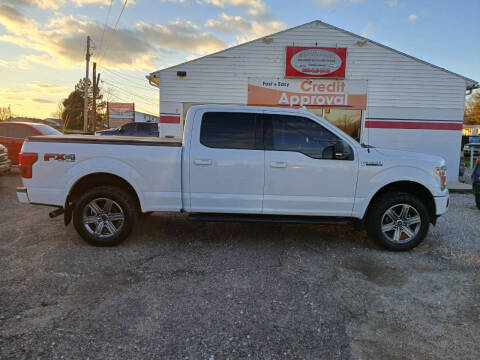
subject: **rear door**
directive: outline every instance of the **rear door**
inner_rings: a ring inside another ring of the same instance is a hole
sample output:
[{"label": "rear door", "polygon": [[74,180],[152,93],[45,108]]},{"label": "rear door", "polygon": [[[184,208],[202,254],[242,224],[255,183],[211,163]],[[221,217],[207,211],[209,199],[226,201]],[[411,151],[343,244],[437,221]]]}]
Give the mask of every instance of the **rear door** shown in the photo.
[{"label": "rear door", "polygon": [[357,178],[358,161],[351,148],[351,158],[343,160],[336,159],[334,153],[334,144],[342,139],[317,122],[307,117],[292,115],[273,114],[265,116],[265,186],[263,208],[263,213],[268,214],[311,215],[320,216],[350,216],[353,208]]},{"label": "rear door", "polygon": [[261,213],[262,209],[264,178],[264,163],[262,114],[250,112],[221,112],[208,111],[195,115],[200,117],[194,121],[189,155],[190,203],[192,212],[257,213]]}]

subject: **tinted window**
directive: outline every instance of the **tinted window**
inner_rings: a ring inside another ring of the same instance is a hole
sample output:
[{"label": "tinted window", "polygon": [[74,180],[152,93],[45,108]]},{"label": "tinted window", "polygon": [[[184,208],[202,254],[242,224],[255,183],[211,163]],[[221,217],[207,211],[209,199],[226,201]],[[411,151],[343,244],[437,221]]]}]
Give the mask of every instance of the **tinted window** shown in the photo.
[{"label": "tinted window", "polygon": [[140,134],[145,135],[149,135],[151,132],[151,125],[148,123],[137,123],[137,133]]},{"label": "tinted window", "polygon": [[200,141],[203,145],[214,148],[241,149],[256,149],[256,138],[257,118],[257,114],[251,113],[212,112],[203,114],[200,135]]},{"label": "tinted window", "polygon": [[30,136],[40,135],[33,128],[27,125],[19,124],[8,124],[7,135],[8,137],[19,138],[23,138]]},{"label": "tinted window", "polygon": [[37,124],[39,125],[33,125],[36,129],[40,131],[43,135],[59,135],[63,134],[59,131],[50,126],[42,124]]},{"label": "tinted window", "polygon": [[334,159],[334,143],[340,140],[337,136],[332,133],[319,124],[309,119],[303,117],[286,115],[272,115],[267,123],[271,123],[271,127],[267,125],[266,138],[266,148],[271,150],[299,152],[316,159]]}]

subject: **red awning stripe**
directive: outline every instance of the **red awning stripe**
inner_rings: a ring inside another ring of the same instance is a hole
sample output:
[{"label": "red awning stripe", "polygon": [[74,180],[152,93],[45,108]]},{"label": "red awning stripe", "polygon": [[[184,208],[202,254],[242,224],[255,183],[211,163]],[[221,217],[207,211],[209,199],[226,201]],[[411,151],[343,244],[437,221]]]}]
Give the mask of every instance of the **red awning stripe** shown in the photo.
[{"label": "red awning stripe", "polygon": [[463,123],[430,122],[408,121],[365,121],[365,127],[368,128],[393,129],[411,129],[434,130],[462,130],[463,126]]},{"label": "red awning stripe", "polygon": [[180,116],[162,115],[160,115],[160,117],[159,122],[162,123],[175,124],[179,124],[180,122]]}]

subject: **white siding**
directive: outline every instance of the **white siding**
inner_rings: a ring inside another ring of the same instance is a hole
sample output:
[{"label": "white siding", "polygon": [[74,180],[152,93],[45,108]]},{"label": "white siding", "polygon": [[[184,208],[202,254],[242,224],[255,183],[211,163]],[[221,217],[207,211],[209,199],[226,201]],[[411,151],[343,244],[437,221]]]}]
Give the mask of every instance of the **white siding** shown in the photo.
[{"label": "white siding", "polygon": [[[180,107],[184,103],[247,104],[247,77],[283,78],[285,69],[285,47],[289,45],[304,46],[347,47],[346,79],[363,79],[368,81],[367,92],[368,100],[366,118],[379,118],[411,120],[441,120],[453,122],[463,122],[466,80],[461,77],[371,42],[360,46],[356,43],[364,39],[329,26],[321,22],[313,22],[270,36],[274,41],[267,43],[263,38],[196,60],[157,72],[160,79],[161,112],[163,112],[162,104]],[[454,180],[458,168],[459,146],[461,131],[442,131],[431,131],[431,136],[444,139],[442,152],[432,148],[427,152],[446,155],[452,170],[449,180]],[[395,130],[364,129],[363,140],[368,139],[372,145],[388,145],[388,134]],[[426,150],[421,140],[415,137],[413,142],[408,133],[416,131],[425,135],[425,130],[407,130],[405,140],[412,151]],[[168,128],[172,135],[180,136],[182,125]],[[399,147],[403,142],[398,140],[389,142],[391,148]],[[177,77],[177,71],[184,71],[188,74],[183,78]]]}]

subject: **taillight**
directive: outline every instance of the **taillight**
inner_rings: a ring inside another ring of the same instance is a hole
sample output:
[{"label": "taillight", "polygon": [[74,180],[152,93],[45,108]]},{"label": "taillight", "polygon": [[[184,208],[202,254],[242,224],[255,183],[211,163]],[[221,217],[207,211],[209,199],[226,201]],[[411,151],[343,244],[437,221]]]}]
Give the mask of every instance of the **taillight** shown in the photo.
[{"label": "taillight", "polygon": [[20,176],[24,178],[32,178],[32,167],[34,163],[38,160],[38,154],[36,153],[20,153],[19,156],[19,160]]}]

